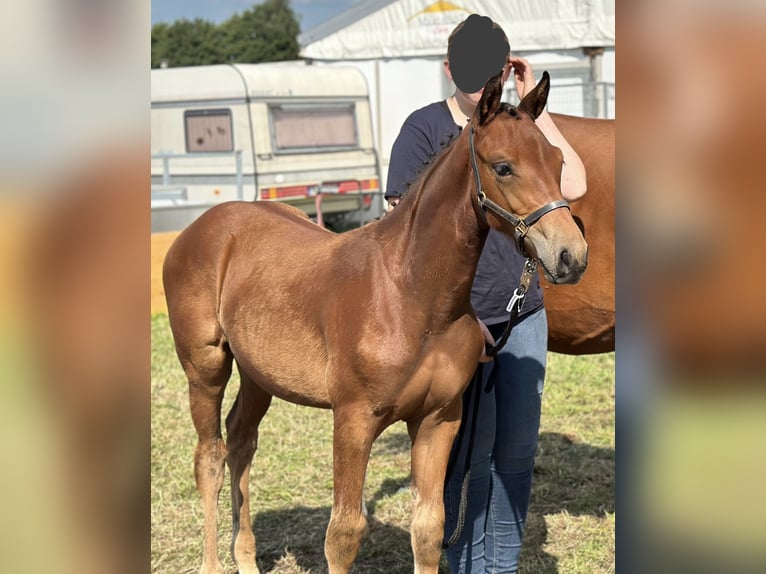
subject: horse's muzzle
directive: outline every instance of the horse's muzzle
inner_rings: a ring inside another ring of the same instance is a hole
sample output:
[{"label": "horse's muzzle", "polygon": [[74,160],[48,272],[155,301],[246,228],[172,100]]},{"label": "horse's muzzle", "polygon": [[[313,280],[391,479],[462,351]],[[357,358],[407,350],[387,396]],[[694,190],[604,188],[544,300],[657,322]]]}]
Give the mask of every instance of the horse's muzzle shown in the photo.
[{"label": "horse's muzzle", "polygon": [[555,284],[575,284],[580,280],[587,267],[587,249],[582,257],[576,257],[571,251],[566,248],[562,248],[558,254],[555,267],[555,272],[551,272],[543,262],[542,268],[547,280]]}]

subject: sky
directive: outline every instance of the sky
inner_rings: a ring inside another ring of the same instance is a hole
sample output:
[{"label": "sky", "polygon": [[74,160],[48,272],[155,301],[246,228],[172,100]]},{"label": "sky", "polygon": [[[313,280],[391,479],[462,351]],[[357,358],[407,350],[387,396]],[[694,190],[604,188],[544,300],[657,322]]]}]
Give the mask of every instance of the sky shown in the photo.
[{"label": "sky", "polygon": [[[220,23],[237,13],[248,9],[262,0],[152,0],[151,7],[151,15],[152,25],[159,22],[169,23],[183,18],[191,20],[201,18],[216,23]],[[299,18],[302,32],[310,29],[363,0],[291,0],[291,5],[293,10]]]}]

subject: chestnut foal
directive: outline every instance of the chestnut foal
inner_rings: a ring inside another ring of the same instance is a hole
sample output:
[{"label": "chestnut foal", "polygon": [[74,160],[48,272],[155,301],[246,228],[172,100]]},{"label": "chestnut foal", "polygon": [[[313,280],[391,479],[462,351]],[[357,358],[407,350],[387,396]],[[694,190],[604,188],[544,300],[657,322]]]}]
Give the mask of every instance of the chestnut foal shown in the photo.
[{"label": "chestnut foal", "polygon": [[[202,574],[223,573],[217,553],[216,510],[226,462],[231,473],[233,524],[232,554],[241,574],[258,573],[249,505],[248,476],[258,437],[258,427],[274,396],[303,405],[333,409],[334,500],[324,548],[330,574],[348,573],[367,527],[362,501],[365,472],[373,440],[394,421],[405,420],[412,443],[412,484],[415,496],[410,530],[416,573],[437,573],[444,530],[443,487],[449,452],[461,420],[461,397],[477,365],[485,342],[468,298],[477,262],[490,225],[513,235],[541,265],[549,282],[576,283],[586,267],[587,246],[560,193],[561,151],[550,145],[532,121],[545,107],[550,82],[547,74],[517,108],[501,103],[500,76],[490,79],[469,128],[438,158],[391,214],[362,228],[338,235],[314,225],[301,211],[276,202],[231,202],[212,208],[182,232],[167,254],[163,272],[170,322],[179,358],[188,379],[192,418],[199,438],[195,456],[195,475],[205,515]],[[241,389],[226,420],[227,442],[221,437],[221,402],[235,360],[241,376]],[[532,214],[527,222],[514,229],[513,218]]]}]

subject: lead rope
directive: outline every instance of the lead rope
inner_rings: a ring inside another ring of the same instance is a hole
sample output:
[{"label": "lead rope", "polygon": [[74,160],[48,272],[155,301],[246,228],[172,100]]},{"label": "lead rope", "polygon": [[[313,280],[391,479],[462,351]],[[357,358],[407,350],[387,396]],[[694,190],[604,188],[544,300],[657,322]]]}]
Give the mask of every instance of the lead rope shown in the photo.
[{"label": "lead rope", "polygon": [[518,317],[525,297],[528,292],[532,277],[537,273],[537,262],[534,258],[527,257],[521,277],[519,286],[514,292],[506,308],[510,315],[509,320],[501,338],[495,345],[487,350],[487,354],[493,358],[493,364],[485,390],[488,392],[494,387],[496,371],[494,367],[494,361],[497,357],[497,354],[506,344],[512,329],[512,325]]},{"label": "lead rope", "polygon": [[[457,521],[454,529],[451,535],[443,540],[442,547],[445,549],[455,544],[463,533],[467,508],[467,497],[471,474],[471,461],[477,425],[484,363],[479,363],[471,383],[474,387],[472,411],[470,420],[467,416],[469,405],[464,405],[463,416],[461,422],[461,426],[464,432],[460,432],[453,447],[448,464],[445,480],[445,490],[448,485],[455,468],[469,422],[471,426],[465,460],[464,474],[461,487]],[[493,363],[484,392],[490,392],[495,385],[496,371],[494,362],[497,358],[497,354],[506,344],[512,329],[512,325],[518,317],[525,297],[528,291],[531,280],[537,269],[537,260],[528,257],[525,262],[519,286],[514,292],[506,308],[510,315],[505,329],[499,341],[494,346],[486,348],[486,353],[493,358]]]}]

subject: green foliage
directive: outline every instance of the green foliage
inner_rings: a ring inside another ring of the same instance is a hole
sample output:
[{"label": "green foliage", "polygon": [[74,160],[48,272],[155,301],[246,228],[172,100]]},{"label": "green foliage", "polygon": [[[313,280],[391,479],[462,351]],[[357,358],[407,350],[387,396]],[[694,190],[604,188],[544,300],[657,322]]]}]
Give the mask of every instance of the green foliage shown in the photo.
[{"label": "green foliage", "polygon": [[153,68],[159,67],[163,61],[170,67],[233,63],[253,63],[292,60],[297,59],[299,47],[297,39],[300,29],[297,18],[289,4],[289,0],[265,0],[240,14],[236,14],[219,25],[200,19],[191,21],[184,19],[169,24],[159,23],[152,26],[152,45],[151,64]]},{"label": "green foliage", "polygon": [[297,37],[299,33],[299,26],[287,0],[266,0],[265,2],[232,17],[222,24],[226,36],[227,62],[244,62],[251,63],[290,60],[298,58],[298,48]]},{"label": "green foliage", "polygon": [[168,35],[169,25],[163,22],[153,25],[151,32],[151,68],[159,68],[163,59],[165,59],[169,53],[168,50]]},{"label": "green foliage", "polygon": [[191,66],[218,63],[222,63],[221,48],[222,35],[219,27],[212,23],[201,19],[190,21],[185,19],[176,22],[169,26],[165,43],[168,55],[167,60],[169,66]]}]

